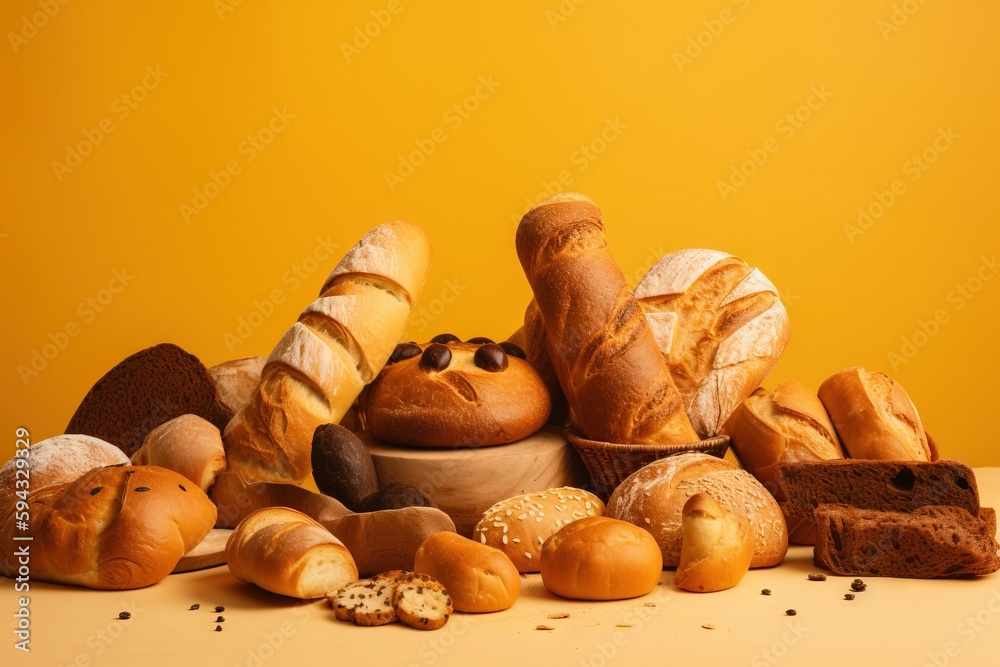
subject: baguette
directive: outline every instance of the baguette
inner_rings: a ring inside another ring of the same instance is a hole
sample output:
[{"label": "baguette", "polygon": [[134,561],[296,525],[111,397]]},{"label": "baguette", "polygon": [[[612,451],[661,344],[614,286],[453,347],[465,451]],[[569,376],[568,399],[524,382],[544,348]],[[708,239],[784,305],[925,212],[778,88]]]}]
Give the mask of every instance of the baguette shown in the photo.
[{"label": "baguette", "polygon": [[607,246],[600,211],[590,199],[576,192],[551,196],[528,211],[519,224],[516,240],[518,256],[534,294],[547,337],[547,348],[554,369],[576,419],[588,437],[615,443],[680,444],[699,440],[684,411],[682,401],[648,323]]},{"label": "baguette", "polygon": [[261,509],[250,515],[239,524],[227,541],[225,552],[229,569],[236,578],[278,594],[303,599],[317,598],[339,589],[358,578],[358,570],[348,549],[323,526],[300,512],[283,507]]},{"label": "baguette", "polygon": [[397,221],[378,226],[363,237],[338,264],[325,283],[319,298],[307,307],[275,347],[264,366],[260,384],[247,404],[231,421],[223,434],[229,465],[250,481],[303,482],[311,473],[311,442],[317,425],[340,422],[366,384],[374,378],[387,361],[405,327],[412,306],[422,288],[430,263],[430,244],[424,231],[412,223]]}]

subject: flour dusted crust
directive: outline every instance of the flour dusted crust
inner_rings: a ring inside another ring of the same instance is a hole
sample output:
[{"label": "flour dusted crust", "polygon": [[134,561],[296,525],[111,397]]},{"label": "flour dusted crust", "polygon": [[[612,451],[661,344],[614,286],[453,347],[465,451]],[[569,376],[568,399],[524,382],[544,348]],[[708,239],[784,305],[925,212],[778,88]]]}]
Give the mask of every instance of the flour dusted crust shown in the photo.
[{"label": "flour dusted crust", "polygon": [[786,525],[777,502],[753,476],[727,461],[699,453],[685,453],[661,459],[646,466],[624,480],[608,500],[606,516],[628,521],[650,532],[660,546],[665,567],[676,567],[680,561],[683,507],[689,497],[699,492],[709,493],[725,510],[749,520],[752,532],[753,548],[752,568],[776,565],[784,559],[789,544]]}]

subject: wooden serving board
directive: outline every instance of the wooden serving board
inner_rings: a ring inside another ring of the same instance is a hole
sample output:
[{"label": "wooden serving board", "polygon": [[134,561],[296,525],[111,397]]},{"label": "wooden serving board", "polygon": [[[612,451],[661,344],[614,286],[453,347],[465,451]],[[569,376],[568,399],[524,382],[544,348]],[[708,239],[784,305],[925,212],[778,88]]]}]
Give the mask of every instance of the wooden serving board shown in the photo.
[{"label": "wooden serving board", "polygon": [[232,529],[214,528],[207,535],[204,540],[182,557],[172,572],[177,573],[186,572],[221,565],[226,562],[225,553],[225,548],[229,537],[233,531]]},{"label": "wooden serving board", "polygon": [[381,443],[366,433],[358,434],[367,445],[372,455],[380,485],[396,482],[409,484],[428,493],[453,520],[460,535],[470,536],[482,513],[496,502],[523,493],[529,493],[562,486],[579,486],[589,477],[576,452],[563,436],[560,429],[546,427],[529,437],[514,443],[490,447],[441,449],[411,448]]}]

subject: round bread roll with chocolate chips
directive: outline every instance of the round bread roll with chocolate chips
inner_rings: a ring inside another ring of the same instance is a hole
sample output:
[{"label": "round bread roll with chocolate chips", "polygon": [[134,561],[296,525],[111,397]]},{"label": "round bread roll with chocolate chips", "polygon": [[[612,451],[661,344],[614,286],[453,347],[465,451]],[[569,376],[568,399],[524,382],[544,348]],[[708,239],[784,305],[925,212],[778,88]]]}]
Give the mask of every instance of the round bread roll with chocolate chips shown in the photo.
[{"label": "round bread roll with chocolate chips", "polygon": [[508,342],[497,344],[486,338],[474,338],[464,343],[451,334],[441,334],[425,344],[405,343],[398,345],[386,365],[362,396],[361,407],[368,430],[378,439],[390,443],[423,447],[489,446],[510,443],[524,438],[541,428],[548,419],[551,403],[547,388],[533,367],[524,360],[524,353],[518,346]]}]

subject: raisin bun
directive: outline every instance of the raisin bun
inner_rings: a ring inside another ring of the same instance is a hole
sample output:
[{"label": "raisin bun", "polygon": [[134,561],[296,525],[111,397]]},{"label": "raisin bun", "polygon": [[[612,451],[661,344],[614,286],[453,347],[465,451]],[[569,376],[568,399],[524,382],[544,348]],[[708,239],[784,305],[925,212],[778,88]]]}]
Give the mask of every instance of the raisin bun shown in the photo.
[{"label": "raisin bun", "polygon": [[366,426],[373,436],[385,442],[423,447],[489,446],[510,443],[526,437],[541,428],[549,417],[551,402],[547,388],[535,369],[525,360],[523,349],[510,342],[497,344],[487,338],[473,338],[465,342],[450,334],[441,334],[425,344],[406,343],[398,345],[386,365],[362,396],[361,408]]}]

